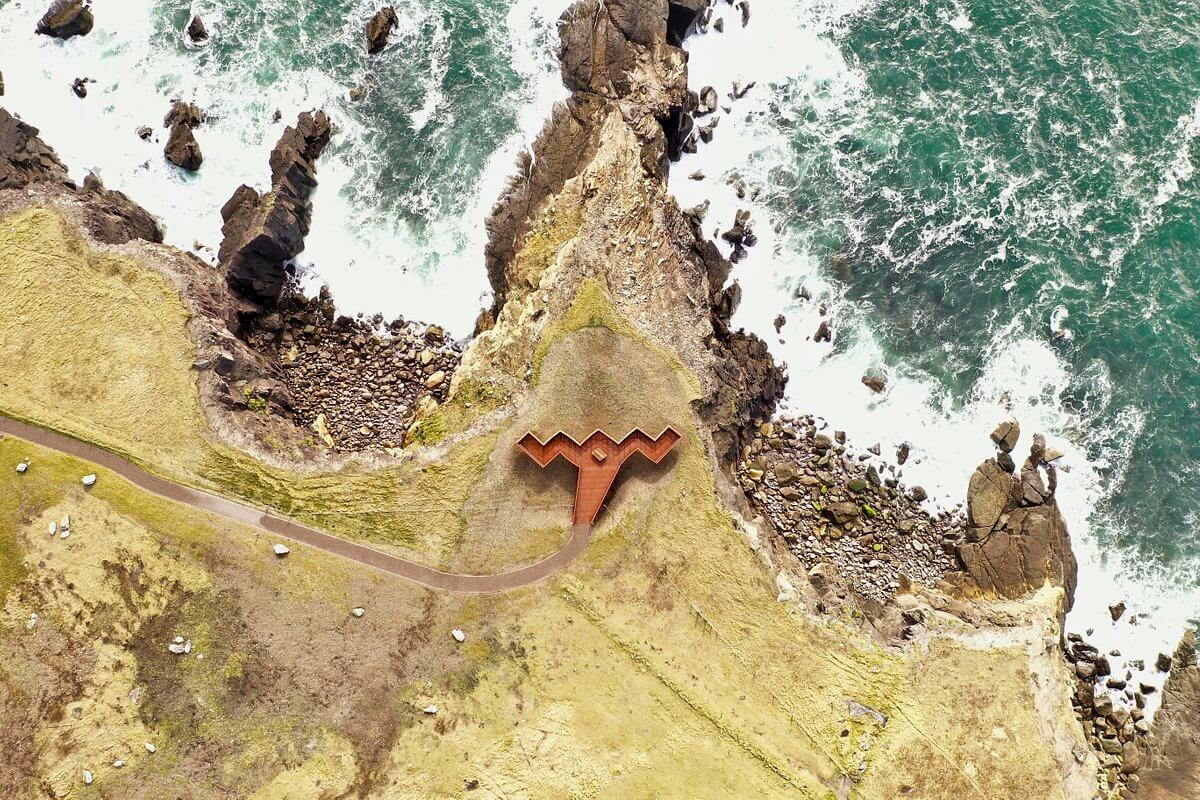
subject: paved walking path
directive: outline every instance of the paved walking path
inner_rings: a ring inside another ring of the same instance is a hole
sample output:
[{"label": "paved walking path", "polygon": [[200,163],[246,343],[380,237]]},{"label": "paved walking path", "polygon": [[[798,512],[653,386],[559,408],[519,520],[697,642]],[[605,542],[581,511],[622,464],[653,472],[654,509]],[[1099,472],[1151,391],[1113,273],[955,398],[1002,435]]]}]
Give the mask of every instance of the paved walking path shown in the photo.
[{"label": "paved walking path", "polygon": [[496,593],[527,586],[553,574],[570,564],[586,548],[591,532],[591,525],[576,525],[564,547],[541,561],[509,572],[490,575],[470,575],[443,572],[301,524],[297,522],[200,490],[174,483],[154,475],[109,451],[46,429],[0,416],[0,433],[11,435],[43,447],[92,462],[127,480],[139,488],[156,495],[214,515],[220,516],[401,577],[430,588],[465,593]]}]

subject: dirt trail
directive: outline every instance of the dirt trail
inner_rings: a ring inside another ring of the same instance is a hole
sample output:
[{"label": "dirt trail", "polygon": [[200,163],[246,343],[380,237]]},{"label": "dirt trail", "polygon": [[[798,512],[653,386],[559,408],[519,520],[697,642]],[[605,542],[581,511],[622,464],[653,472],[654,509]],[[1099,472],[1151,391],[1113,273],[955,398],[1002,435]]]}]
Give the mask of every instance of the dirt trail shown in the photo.
[{"label": "dirt trail", "polygon": [[49,430],[0,416],[0,433],[7,434],[62,453],[89,461],[127,480],[142,490],[214,515],[220,516],[401,577],[430,588],[465,593],[496,593],[527,586],[551,575],[570,564],[586,547],[591,535],[591,525],[575,525],[569,540],[563,548],[538,562],[509,572],[489,575],[473,575],[442,572],[219,496],[169,481],[151,474],[112,452]]}]

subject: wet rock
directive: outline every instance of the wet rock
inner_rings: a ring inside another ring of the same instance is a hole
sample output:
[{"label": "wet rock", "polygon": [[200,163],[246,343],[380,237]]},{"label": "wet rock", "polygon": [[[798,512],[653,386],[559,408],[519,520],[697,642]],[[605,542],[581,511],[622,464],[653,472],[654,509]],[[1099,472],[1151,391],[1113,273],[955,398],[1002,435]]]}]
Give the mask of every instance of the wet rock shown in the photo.
[{"label": "wet rock", "polygon": [[1119,602],[1109,606],[1110,615],[1113,622],[1117,622],[1123,615],[1126,609],[1126,604],[1123,602]]},{"label": "wet rock", "polygon": [[199,15],[193,15],[186,29],[187,38],[193,43],[200,44],[208,41],[209,37],[208,29],[202,19]]},{"label": "wet rock", "polygon": [[704,86],[699,93],[699,101],[695,116],[702,116],[713,113],[718,108],[718,95],[716,89],[711,86]]},{"label": "wet rock", "polygon": [[398,16],[393,6],[385,6],[375,13],[366,26],[365,35],[368,54],[375,54],[381,51],[387,45],[391,32],[398,24]]},{"label": "wet rock", "polygon": [[863,384],[873,392],[878,393],[882,393],[886,387],[886,379],[875,375],[863,375],[861,380]]},{"label": "wet rock", "polygon": [[36,33],[62,39],[68,39],[74,36],[88,34],[94,26],[94,19],[89,0],[55,0],[38,22]]},{"label": "wet rock", "polygon": [[911,446],[907,443],[902,443],[897,449],[896,456],[898,466],[899,465],[904,465],[907,461],[911,452]]},{"label": "wet rock", "polygon": [[5,90],[5,86],[4,81],[3,74],[4,73],[0,72],[0,97],[4,96]]},{"label": "wet rock", "polygon": [[917,485],[910,488],[910,495],[915,502],[924,502],[928,497],[927,492],[921,486]]},{"label": "wet rock", "polygon": [[724,18],[717,18],[712,24],[712,29],[719,33],[723,32],[724,28]]},{"label": "wet rock", "polygon": [[72,91],[78,98],[82,99],[86,98],[88,93],[87,86],[88,79],[84,78],[76,78],[72,84]]},{"label": "wet rock", "polygon": [[311,217],[311,194],[316,186],[316,160],[330,140],[331,124],[322,111],[301,113],[295,126],[287,127],[271,154],[272,186],[270,191],[260,196],[250,187],[240,186],[222,209],[223,237],[217,258],[226,272],[228,282],[237,294],[259,305],[270,307],[279,301],[287,276],[284,264],[303,249],[303,240],[309,229]]},{"label": "wet rock", "polygon": [[812,340],[817,343],[824,342],[831,342],[832,340],[831,328],[828,322],[823,320],[819,325],[817,330]]},{"label": "wet rock", "polygon": [[175,100],[164,119],[163,125],[171,130],[164,148],[164,155],[169,162],[187,171],[197,171],[203,162],[203,154],[192,130],[204,122],[204,114],[193,104]]},{"label": "wet rock", "polygon": [[153,129],[148,126],[140,126],[137,130],[138,137],[144,141],[149,141],[153,135]]},{"label": "wet rock", "polygon": [[1014,420],[1001,422],[993,431],[990,435],[991,440],[1004,452],[1011,452],[1015,447],[1019,439],[1020,433],[1020,427],[1018,422]]},{"label": "wet rock", "polygon": [[1155,664],[1157,671],[1169,673],[1172,667],[1172,656],[1160,652],[1157,656]]}]

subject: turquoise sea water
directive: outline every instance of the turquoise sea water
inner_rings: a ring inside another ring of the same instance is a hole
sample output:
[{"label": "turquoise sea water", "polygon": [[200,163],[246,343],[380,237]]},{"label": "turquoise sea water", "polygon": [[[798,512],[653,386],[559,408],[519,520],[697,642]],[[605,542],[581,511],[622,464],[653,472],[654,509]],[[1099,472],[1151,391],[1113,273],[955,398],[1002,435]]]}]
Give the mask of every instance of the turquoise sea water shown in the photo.
[{"label": "turquoise sea water", "polygon": [[[1042,400],[1072,414],[1074,430],[1064,431],[1095,465],[1102,485],[1091,528],[1103,548],[1117,548],[1148,567],[1197,561],[1200,546],[1200,184],[1192,166],[1200,161],[1200,5],[1186,0],[1041,3],[1024,0],[977,0],[973,2],[890,0],[848,16],[834,37],[848,65],[861,75],[866,90],[837,113],[805,116],[804,83],[782,87],[767,122],[790,132],[791,155],[771,173],[769,206],[786,222],[792,239],[824,257],[842,253],[850,266],[836,277],[889,356],[935,379],[952,397],[967,398],[987,367],[982,357],[1000,337],[1025,336],[1050,342],[1066,372],[1064,384]],[[1178,580],[1197,586],[1195,574],[1180,574]]]},{"label": "turquoise sea water", "polygon": [[[726,3],[727,34],[694,53],[695,66],[723,79],[758,79],[743,129],[727,120],[696,157],[714,177],[725,169],[762,188],[755,219],[774,230],[734,273],[748,285],[757,278],[789,289],[802,280],[826,286],[837,313],[833,354],[803,371],[794,353],[790,404],[801,410],[822,376],[854,368],[847,386],[856,386],[863,362],[886,366],[895,389],[882,401],[848,391],[837,400],[840,417],[853,418],[856,404],[891,403],[898,437],[925,408],[900,391],[908,378],[930,397],[928,415],[952,419],[994,394],[1021,394],[1019,406],[1083,458],[1066,492],[1095,481],[1068,510],[1098,556],[1190,598],[1200,598],[1200,304],[1200,29],[1200,6],[1193,0],[1115,0],[1041,3],[1028,0],[778,0],[753,7],[750,50],[769,54],[752,66],[723,52],[740,28]],[[281,0],[97,0],[97,31],[65,44],[31,36],[45,0],[0,0],[0,63],[9,91],[2,102],[39,127],[74,169],[92,168],[163,217],[169,239],[186,247],[218,237],[219,207],[239,182],[262,183],[269,146],[295,112],[321,105],[339,128],[323,160],[307,260],[347,310],[441,321],[463,336],[483,299],[482,220],[519,150],[536,132],[559,85],[553,24],[567,0],[407,0],[396,5],[402,23],[383,55],[366,56],[361,29],[377,5],[361,0],[286,3]],[[133,134],[138,125],[157,122],[173,96],[196,99],[212,117],[197,133],[209,161],[197,176],[179,176]],[[215,35],[207,49],[186,48],[181,32],[191,11],[202,13]],[[961,496],[973,453],[953,462],[949,490]],[[744,160],[710,169],[704,158],[731,146]],[[67,90],[77,74],[97,78],[85,102]],[[916,441],[928,466],[949,442]],[[992,411],[972,418],[969,436],[985,439]],[[795,318],[785,331],[792,347],[803,338]],[[353,104],[346,94],[364,84],[367,97]],[[780,309],[776,306],[759,314],[762,330]],[[1018,386],[1023,366],[1040,380]]]}]

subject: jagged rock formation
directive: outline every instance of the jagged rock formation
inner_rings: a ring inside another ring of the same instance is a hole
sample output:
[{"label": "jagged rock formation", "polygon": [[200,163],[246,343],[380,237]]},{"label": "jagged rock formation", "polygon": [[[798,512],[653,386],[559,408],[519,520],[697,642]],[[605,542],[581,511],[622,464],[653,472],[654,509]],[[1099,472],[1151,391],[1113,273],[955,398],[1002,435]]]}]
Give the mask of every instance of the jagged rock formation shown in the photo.
[{"label": "jagged rock formation", "polygon": [[241,185],[221,209],[223,240],[219,250],[219,261],[230,285],[237,294],[256,305],[270,307],[279,300],[287,278],[285,264],[303,249],[303,240],[309,229],[311,214],[310,196],[317,183],[315,162],[331,137],[331,124],[323,111],[300,113],[296,126],[288,127],[271,153],[271,190],[261,195],[249,186]]},{"label": "jagged rock formation", "polygon": [[[488,218],[487,270],[494,294],[494,307],[481,318],[480,329],[498,324],[497,340],[514,334],[523,321],[519,316],[551,282],[566,301],[577,291],[563,283],[602,273],[626,312],[632,319],[658,314],[679,320],[667,337],[676,351],[686,354],[705,381],[701,410],[714,434],[715,452],[722,461],[732,461],[746,444],[756,424],[768,418],[783,390],[784,376],[758,337],[728,328],[740,296],[736,286],[724,289],[731,265],[701,233],[695,215],[685,215],[665,190],[669,162],[694,141],[691,114],[698,100],[687,88],[686,55],[677,45],[708,7],[704,0],[683,3],[582,0],[567,10],[559,21],[561,72],[571,97],[555,107],[530,152],[518,157],[518,170]],[[526,254],[542,245],[539,225],[568,217],[580,219],[577,230],[562,232],[573,238],[569,256],[530,268]]]},{"label": "jagged rock formation", "polygon": [[375,13],[366,26],[365,33],[368,54],[375,54],[381,51],[387,45],[391,32],[398,24],[398,19],[394,6],[385,6]]},{"label": "jagged rock formation", "polygon": [[63,39],[68,39],[74,36],[88,34],[94,26],[94,20],[89,0],[55,0],[39,21],[35,33]]},{"label": "jagged rock formation", "polygon": [[1197,664],[1197,636],[1195,631],[1188,631],[1179,644],[1171,661],[1170,675],[1164,688],[1162,704],[1152,725],[1150,744],[1142,760],[1144,765],[1138,774],[1139,786],[1138,796],[1152,800],[1194,800],[1200,796],[1200,668]]},{"label": "jagged rock formation", "polygon": [[0,107],[0,189],[20,188],[30,183],[50,181],[72,186],[66,168],[58,158],[54,150],[45,144],[38,136],[38,129],[16,118]]},{"label": "jagged rock formation", "polygon": [[194,15],[191,19],[187,27],[186,32],[188,39],[195,44],[200,44],[208,41],[210,35],[206,26],[202,19],[199,15]]},{"label": "jagged rock formation", "polygon": [[170,129],[170,134],[164,148],[164,155],[170,162],[183,169],[190,171],[197,171],[204,160],[199,145],[192,130],[203,123],[204,115],[196,105],[176,100],[164,119],[163,126]]},{"label": "jagged rock formation", "polygon": [[98,177],[90,174],[85,178],[82,190],[77,189],[54,150],[39,138],[37,129],[14,117],[0,107],[0,189],[18,189],[34,184],[51,183],[79,193],[86,202],[87,222],[91,234],[98,240],[111,244],[119,244],[138,238],[154,242],[162,242],[162,234],[154,217],[121,192],[106,189]]},{"label": "jagged rock formation", "polygon": [[1020,428],[1002,425],[992,436],[1002,449],[1000,456],[986,461],[978,467],[969,482],[967,497],[968,529],[958,551],[970,581],[980,590],[1009,598],[1022,597],[1049,582],[1065,588],[1068,610],[1073,600],[1077,577],[1077,568],[1065,522],[1054,498],[1057,482],[1056,468],[1045,460],[1046,450],[1044,437],[1035,434],[1029,457],[1024,463],[1019,476],[1012,475],[1001,462],[1016,443]]}]

